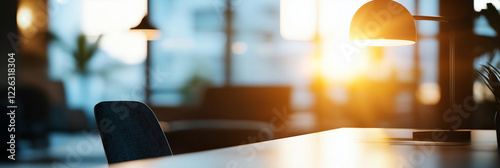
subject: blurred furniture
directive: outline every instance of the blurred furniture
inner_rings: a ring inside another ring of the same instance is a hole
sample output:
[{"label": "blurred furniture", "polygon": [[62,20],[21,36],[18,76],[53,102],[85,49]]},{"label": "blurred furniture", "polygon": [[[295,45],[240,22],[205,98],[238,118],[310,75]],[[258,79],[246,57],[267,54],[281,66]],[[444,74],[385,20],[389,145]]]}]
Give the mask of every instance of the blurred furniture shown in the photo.
[{"label": "blurred furniture", "polygon": [[51,106],[49,118],[50,127],[51,131],[76,132],[78,132],[86,128],[92,129],[96,129],[96,124],[88,119],[85,115],[83,110],[79,109],[70,109],[67,104],[67,100],[66,93],[63,82],[51,82],[50,85],[51,87],[47,89],[51,95]]},{"label": "blurred furniture", "polygon": [[181,111],[162,111],[160,121],[167,121],[169,129],[165,134],[169,138],[173,153],[177,154],[207,150],[252,143],[269,140],[279,137],[283,130],[273,131],[271,127],[280,127],[285,129],[288,115],[290,114],[290,110],[289,106],[290,100],[291,88],[287,86],[241,86],[235,87],[210,88],[206,90],[201,108],[197,111],[184,111],[181,115]]},{"label": "blurred furniture", "polygon": [[100,133],[106,156],[109,164],[133,160],[149,158],[172,155],[168,142],[155,116],[149,107],[141,102],[127,101],[111,101],[107,102],[102,102],[96,105],[94,110],[98,128]]},{"label": "blurred furniture", "polygon": [[267,127],[266,123],[261,122],[243,121],[217,120],[185,120],[181,121],[168,122],[171,129],[173,129],[164,134],[169,138],[173,153],[178,154],[202,151],[227,147],[270,140],[274,138],[274,133],[263,129]]},{"label": "blurred furniture", "polygon": [[248,167],[271,168],[280,167],[284,168],[293,167],[303,168],[314,167],[440,167],[499,167],[497,147],[495,140],[495,130],[472,130],[473,140],[469,143],[423,142],[417,141],[411,141],[413,129],[353,128],[342,128],[322,132],[282,139],[215,150],[179,155],[172,157],[164,157],[153,159],[145,159],[119,164],[111,164],[109,168],[145,167],[181,167],[185,168],[212,167]]},{"label": "blurred furniture", "polygon": [[[21,140],[27,140],[29,143],[29,147],[35,149],[43,149],[48,146],[48,140],[47,136],[49,129],[49,125],[47,121],[49,112],[49,104],[48,99],[44,91],[38,88],[33,86],[24,85],[20,85],[15,88],[15,104],[10,104],[6,96],[0,104],[4,108],[6,113],[11,110],[14,110],[5,108],[8,106],[17,106],[15,110],[15,127],[16,139]],[[5,126],[10,125],[9,118],[6,114],[1,124]],[[2,91],[0,91],[3,95],[8,95],[7,92],[8,91],[7,87],[1,87]],[[5,134],[7,135],[11,133]]]},{"label": "blurred furniture", "polygon": [[48,122],[49,110],[49,104],[48,99],[44,91],[36,87],[32,86],[18,86],[16,92],[16,102],[17,108],[16,113],[16,133],[20,139],[25,139],[30,141],[33,148],[44,148],[48,146],[48,137],[47,137],[49,130]]},{"label": "blurred furniture", "polygon": [[273,113],[273,109],[277,109],[281,110],[285,108],[289,110],[291,88],[287,86],[241,86],[237,87],[210,88],[206,90],[202,106],[202,115],[207,118],[213,119],[214,118],[220,119],[243,120],[251,120],[269,122],[272,118],[277,116]]}]

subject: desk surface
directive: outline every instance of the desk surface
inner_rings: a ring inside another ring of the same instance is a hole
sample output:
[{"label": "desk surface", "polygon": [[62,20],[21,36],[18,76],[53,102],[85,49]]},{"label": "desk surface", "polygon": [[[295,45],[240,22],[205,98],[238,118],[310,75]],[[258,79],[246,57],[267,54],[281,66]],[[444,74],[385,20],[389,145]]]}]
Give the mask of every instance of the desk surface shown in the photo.
[{"label": "desk surface", "polygon": [[191,168],[209,167],[232,168],[315,168],[338,167],[423,167],[427,168],[436,167],[500,167],[497,149],[495,131],[491,130],[472,130],[472,143],[455,143],[421,142],[410,141],[413,130],[409,129],[350,128],[342,128],[333,130],[252,144],[207,151],[157,158],[132,161],[110,165],[111,168],[120,167],[160,167]]}]

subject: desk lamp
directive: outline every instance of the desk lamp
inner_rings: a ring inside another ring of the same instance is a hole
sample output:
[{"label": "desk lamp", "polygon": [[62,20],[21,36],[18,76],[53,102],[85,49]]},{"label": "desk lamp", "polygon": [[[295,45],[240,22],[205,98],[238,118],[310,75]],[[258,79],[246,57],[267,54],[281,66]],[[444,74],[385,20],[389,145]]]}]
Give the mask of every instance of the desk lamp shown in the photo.
[{"label": "desk lamp", "polygon": [[[368,46],[393,46],[410,45],[415,44],[417,37],[415,24],[415,20],[424,20],[450,23],[454,20],[450,18],[429,16],[424,16],[412,15],[402,4],[389,0],[373,0],[360,7],[356,12],[351,21],[350,30],[350,40]],[[417,131],[413,132],[413,140],[437,141],[458,142],[466,142],[470,141],[471,137],[470,131],[456,131],[454,127],[449,130],[441,131]],[[455,47],[454,30],[450,30],[449,43],[449,50],[450,94],[450,108],[453,108],[454,98],[454,71]],[[457,115],[454,109],[452,109],[455,115]]]}]

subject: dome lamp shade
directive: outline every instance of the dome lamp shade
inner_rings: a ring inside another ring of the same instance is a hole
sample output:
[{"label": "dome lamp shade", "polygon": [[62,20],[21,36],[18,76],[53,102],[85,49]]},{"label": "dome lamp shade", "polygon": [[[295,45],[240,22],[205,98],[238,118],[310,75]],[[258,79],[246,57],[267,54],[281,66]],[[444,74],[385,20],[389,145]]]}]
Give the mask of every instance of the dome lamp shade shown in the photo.
[{"label": "dome lamp shade", "polygon": [[151,23],[149,17],[149,15],[146,15],[137,26],[130,29],[132,31],[139,31],[145,34],[146,37],[148,41],[157,40],[159,36],[160,32],[161,31],[155,28]]},{"label": "dome lamp shade", "polygon": [[351,20],[349,36],[351,41],[356,41],[367,46],[391,46],[410,45],[415,43],[417,38],[415,23],[413,16],[404,6],[397,2],[390,0],[374,0],[365,4],[358,9]]}]

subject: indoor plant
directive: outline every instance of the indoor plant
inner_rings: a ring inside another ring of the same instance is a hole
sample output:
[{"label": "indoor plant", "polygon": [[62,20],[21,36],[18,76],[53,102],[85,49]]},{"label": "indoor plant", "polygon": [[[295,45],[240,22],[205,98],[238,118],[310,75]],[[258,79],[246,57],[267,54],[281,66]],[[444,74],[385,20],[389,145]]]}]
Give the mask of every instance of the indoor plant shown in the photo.
[{"label": "indoor plant", "polygon": [[477,70],[475,70],[476,72],[480,77],[489,89],[493,94],[495,98],[496,105],[496,111],[494,119],[495,126],[497,139],[497,144],[500,148],[500,140],[499,142],[500,136],[500,114],[498,114],[500,109],[500,83],[499,79],[500,75],[500,71],[492,65],[489,63],[486,65],[482,65],[482,66],[484,73],[481,72]]}]

